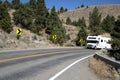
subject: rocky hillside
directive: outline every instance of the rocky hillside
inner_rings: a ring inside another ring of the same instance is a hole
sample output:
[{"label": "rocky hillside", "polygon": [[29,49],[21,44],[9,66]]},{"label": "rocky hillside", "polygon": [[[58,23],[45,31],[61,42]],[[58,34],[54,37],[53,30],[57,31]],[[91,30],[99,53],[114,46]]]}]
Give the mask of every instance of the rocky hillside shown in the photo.
[{"label": "rocky hillside", "polygon": [[19,27],[14,27],[14,30],[9,34],[5,33],[4,31],[0,30],[0,49],[19,49],[34,48],[38,48],[42,47],[40,48],[51,47],[57,47],[57,45],[52,44],[52,41],[51,43],[48,39],[47,41],[47,35],[44,34],[44,35],[39,36],[35,34],[30,32],[30,31],[23,29],[23,33],[19,40],[16,38],[16,29]]},{"label": "rocky hillside", "polygon": [[[42,47],[40,48],[53,47],[59,47],[58,43],[57,45],[52,43],[49,39],[48,41],[48,36],[45,32],[45,30],[41,31],[41,34],[43,35],[38,35],[33,33],[28,30],[24,29],[21,29],[24,31],[22,31],[23,33],[19,40],[17,39],[16,30],[16,29],[20,27],[18,27],[13,24],[14,27],[12,32],[9,34],[0,29],[0,49],[19,49],[34,48],[38,48]],[[79,30],[77,27],[69,25],[63,24],[63,25],[65,28],[68,35],[70,35],[70,40],[63,44],[65,45],[62,46],[75,46],[74,40],[77,36],[77,34]],[[13,19],[13,15],[12,14],[16,11],[12,9],[13,10],[10,10],[8,11],[11,18],[11,22],[14,23]]]},{"label": "rocky hillside", "polygon": [[[86,7],[82,8],[79,8],[75,10],[66,12],[59,15],[60,19],[64,21],[65,23],[66,18],[69,17],[70,17],[72,21],[77,20],[80,18],[84,17],[86,20],[88,24],[89,17],[89,13],[93,11],[91,10],[93,10],[95,6],[92,6],[87,8]],[[120,5],[102,5],[100,6],[96,6],[99,10],[100,13],[102,13],[102,18],[106,17],[107,13],[108,14],[115,17],[116,19],[119,14],[120,16]]]},{"label": "rocky hillside", "polygon": [[70,37],[70,41],[69,39],[64,45],[65,46],[75,46],[75,42],[74,41],[77,37],[78,31],[79,33],[79,28],[75,26],[63,24],[63,26],[64,26],[66,30],[66,35],[67,33]]},{"label": "rocky hillside", "polygon": [[[13,24],[14,28],[13,26],[13,31],[9,34],[0,29],[0,49],[19,49],[34,48],[38,48],[42,47],[40,48],[52,47],[56,47],[60,46],[58,45],[53,44],[49,39],[48,41],[48,36],[43,29],[43,31],[41,31],[42,36],[41,34],[40,36],[33,33],[28,30],[24,29],[22,29],[22,35],[19,40],[17,39],[16,30],[16,29],[20,28],[18,27]],[[12,14],[16,11],[12,9],[13,10],[10,10],[8,11],[11,18],[11,22],[14,23],[13,19],[13,15]]]},{"label": "rocky hillside", "polygon": [[[13,24],[14,28],[13,28],[14,30],[9,34],[5,33],[4,31],[0,30],[0,49],[18,49],[22,48],[24,49],[29,48],[33,48],[48,47],[61,47],[58,45],[53,44],[49,39],[48,41],[48,36],[45,32],[45,30],[41,31],[41,34],[43,34],[39,36],[29,31],[30,30],[23,29],[23,33],[21,38],[19,39],[21,40],[17,40],[16,35],[16,30],[18,27]],[[94,7],[94,6],[86,8],[81,8],[71,11],[66,12],[61,14],[59,14],[60,19],[64,21],[63,24],[63,25],[65,28],[67,33],[70,37],[70,41],[69,39],[65,44],[64,42],[64,46],[75,46],[75,44],[74,40],[76,39],[79,29],[80,28],[70,25],[66,25],[65,22],[66,18],[69,17],[70,17],[72,21],[76,20],[83,17],[86,19],[86,20],[88,24],[89,16],[89,12],[93,12],[92,11]],[[120,5],[107,5],[103,6],[97,6],[99,10],[102,14],[102,18],[104,18],[107,14],[112,15],[116,18],[119,14],[120,16]],[[16,11],[14,10],[10,10],[9,13],[11,17],[12,18],[14,18],[13,17],[12,13]],[[107,34],[102,34],[105,35],[110,36],[109,33]],[[11,22],[14,23],[12,19],[11,20]]]}]

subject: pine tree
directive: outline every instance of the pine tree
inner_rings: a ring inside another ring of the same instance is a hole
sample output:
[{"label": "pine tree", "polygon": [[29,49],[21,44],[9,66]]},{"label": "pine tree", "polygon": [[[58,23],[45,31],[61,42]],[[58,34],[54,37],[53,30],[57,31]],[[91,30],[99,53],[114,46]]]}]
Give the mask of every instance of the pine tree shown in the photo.
[{"label": "pine tree", "polygon": [[62,6],[60,9],[60,13],[63,13],[64,12],[64,8]]},{"label": "pine tree", "polygon": [[89,8],[89,6],[86,6],[86,8]]},{"label": "pine tree", "polygon": [[86,24],[85,19],[86,18],[82,17],[81,22],[81,26],[82,26],[86,27]]},{"label": "pine tree", "polygon": [[66,12],[69,10],[66,8],[65,11]]},{"label": "pine tree", "polygon": [[71,24],[75,26],[78,26],[78,22],[77,21],[73,21]]},{"label": "pine tree", "polygon": [[81,7],[82,9],[84,6],[84,4],[82,4]]},{"label": "pine tree", "polygon": [[[87,32],[84,26],[81,26],[81,28],[77,36],[76,43],[77,46],[85,46],[86,42],[87,34]],[[84,41],[80,42],[80,40],[81,39]]]},{"label": "pine tree", "polygon": [[47,8],[46,8],[44,0],[39,0],[37,1],[37,5],[36,18],[35,23],[37,26],[39,32],[42,28],[46,28],[47,21],[46,23],[47,19],[47,18],[49,15]]},{"label": "pine tree", "polygon": [[6,32],[9,33],[13,30],[13,27],[11,23],[11,19],[7,10],[7,9],[4,4],[0,4],[0,28]]},{"label": "pine tree", "polygon": [[86,25],[84,17],[81,18],[83,19],[78,19],[77,26],[81,27],[82,26],[86,27]]},{"label": "pine tree", "polygon": [[83,16],[81,20],[79,17],[78,21],[75,21],[71,22],[71,26],[72,25],[80,27],[82,26],[86,27],[86,23],[84,18]]},{"label": "pine tree", "polygon": [[89,27],[92,35],[98,35],[102,33],[102,29],[100,25],[101,23],[101,12],[100,14],[97,7],[94,8],[92,14],[90,11],[89,18]]},{"label": "pine tree", "polygon": [[18,9],[13,15],[15,16],[13,18],[16,25],[20,24],[23,28],[29,29],[29,28],[33,21],[33,17],[32,19],[33,15],[33,13],[32,9],[28,7],[26,7]]},{"label": "pine tree", "polygon": [[36,1],[37,0],[30,0],[29,3],[30,7],[34,9],[35,9],[37,5],[35,4],[37,4]]},{"label": "pine tree", "polygon": [[[53,7],[51,11],[51,13],[49,17],[49,19],[48,23],[49,21],[46,32],[51,35],[50,40],[55,43],[57,44],[57,43],[61,45],[66,41],[66,36],[67,38],[65,29],[62,25],[62,23],[59,18],[56,11],[55,7]],[[52,39],[52,35],[57,35],[57,39],[55,40]]]},{"label": "pine tree", "polygon": [[5,0],[4,3],[4,5],[8,8],[12,7],[11,6],[10,2],[7,1],[9,0]]},{"label": "pine tree", "polygon": [[101,25],[104,31],[105,30],[107,32],[111,33],[111,32],[113,29],[115,25],[115,18],[112,16],[107,15],[105,19],[102,21]]},{"label": "pine tree", "polygon": [[71,24],[71,20],[70,17],[67,17],[66,22],[66,24]]},{"label": "pine tree", "polygon": [[20,0],[12,0],[12,6],[15,10],[16,9],[20,8],[21,5]]},{"label": "pine tree", "polygon": [[112,44],[113,48],[115,48],[120,49],[120,16],[118,16],[118,18],[116,22],[115,21],[115,26],[112,31],[111,35],[113,39]]},{"label": "pine tree", "polygon": [[0,0],[0,4],[2,4],[2,0]]}]

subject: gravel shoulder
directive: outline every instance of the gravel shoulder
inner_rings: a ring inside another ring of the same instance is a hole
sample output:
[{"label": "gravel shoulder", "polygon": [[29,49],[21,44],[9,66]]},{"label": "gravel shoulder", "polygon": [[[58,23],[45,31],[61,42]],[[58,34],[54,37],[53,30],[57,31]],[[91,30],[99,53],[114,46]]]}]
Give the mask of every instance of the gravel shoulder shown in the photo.
[{"label": "gravel shoulder", "polygon": [[76,64],[70,68],[57,78],[56,80],[100,80],[98,78],[89,67],[88,60],[89,59],[86,59]]}]

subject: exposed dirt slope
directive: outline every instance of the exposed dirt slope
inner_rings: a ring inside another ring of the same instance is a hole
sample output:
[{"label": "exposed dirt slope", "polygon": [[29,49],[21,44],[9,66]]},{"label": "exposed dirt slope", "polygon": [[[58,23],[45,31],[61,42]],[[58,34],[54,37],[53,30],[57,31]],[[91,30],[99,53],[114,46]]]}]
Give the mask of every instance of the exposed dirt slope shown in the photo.
[{"label": "exposed dirt slope", "polygon": [[[65,23],[66,18],[69,17],[70,17],[72,21],[74,20],[78,20],[80,18],[84,17],[86,20],[88,24],[89,16],[89,12],[92,12],[95,6],[92,6],[87,8],[86,7],[77,9],[75,10],[66,12],[59,15],[60,19],[64,21]],[[102,13],[102,18],[103,18],[108,14],[114,16],[115,16],[115,19],[119,14],[120,16],[120,5],[100,5],[102,6],[97,6],[97,8],[98,8],[100,13]]]},{"label": "exposed dirt slope", "polygon": [[65,43],[64,45],[69,46],[75,46],[75,42],[74,41],[76,38],[79,31],[79,28],[75,26],[63,24],[63,26],[64,26],[66,30],[66,35],[67,33],[70,37],[70,40]]}]

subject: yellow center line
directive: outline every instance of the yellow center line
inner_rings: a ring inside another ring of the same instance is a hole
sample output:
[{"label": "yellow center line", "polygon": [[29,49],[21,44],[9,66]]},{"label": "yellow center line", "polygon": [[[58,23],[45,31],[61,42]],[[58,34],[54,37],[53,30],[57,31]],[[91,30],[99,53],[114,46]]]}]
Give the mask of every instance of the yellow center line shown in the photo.
[{"label": "yellow center line", "polygon": [[41,54],[34,54],[26,56],[23,56],[12,58],[0,60],[0,63],[12,61],[16,60],[29,58],[36,57],[49,55],[56,54],[61,54],[67,52],[79,52],[81,50],[69,50],[71,51],[67,51],[57,52],[52,52]]}]

